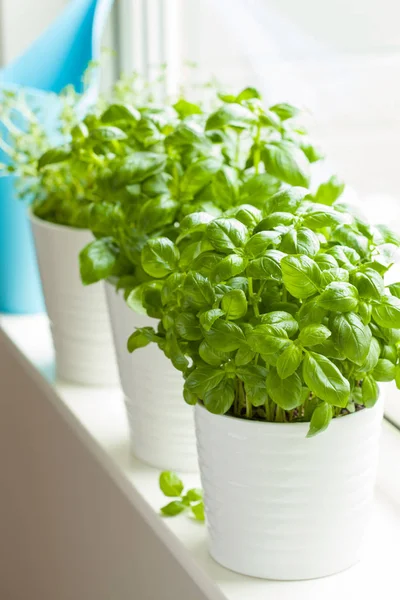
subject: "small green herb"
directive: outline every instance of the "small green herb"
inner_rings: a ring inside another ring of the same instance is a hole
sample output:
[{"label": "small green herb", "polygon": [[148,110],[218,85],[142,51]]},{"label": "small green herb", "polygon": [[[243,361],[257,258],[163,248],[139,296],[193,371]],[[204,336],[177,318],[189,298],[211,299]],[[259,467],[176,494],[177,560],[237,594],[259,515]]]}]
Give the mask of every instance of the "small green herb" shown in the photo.
[{"label": "small green herb", "polygon": [[160,488],[166,497],[172,497],[177,498],[160,509],[163,516],[175,516],[185,511],[190,510],[195,520],[203,522],[205,520],[203,498],[202,490],[198,488],[194,488],[184,492],[184,484],[175,472],[165,471],[160,474],[159,481]]}]

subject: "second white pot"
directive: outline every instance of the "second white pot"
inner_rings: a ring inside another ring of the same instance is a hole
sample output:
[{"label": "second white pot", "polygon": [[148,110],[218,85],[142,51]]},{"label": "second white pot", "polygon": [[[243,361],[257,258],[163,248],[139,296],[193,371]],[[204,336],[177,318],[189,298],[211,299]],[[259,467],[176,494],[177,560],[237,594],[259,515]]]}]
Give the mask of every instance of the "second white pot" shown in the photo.
[{"label": "second white pot", "polygon": [[131,450],[134,456],[155,467],[162,469],[172,469],[184,472],[193,472],[198,471],[193,408],[185,403],[182,395],[183,385],[183,378],[180,372],[176,370],[157,345],[153,343],[130,354],[127,349],[127,340],[136,328],[147,326],[157,327],[157,320],[133,312],[126,304],[122,291],[117,292],[112,284],[106,282],[106,292],[113,332],[122,389],[124,393],[129,423],[131,440]]},{"label": "second white pot", "polygon": [[118,385],[118,375],[114,349],[103,284],[99,283],[86,287],[81,283],[79,271],[79,254],[83,247],[93,239],[90,231],[54,224],[40,219],[31,214],[31,220],[42,285],[51,328],[56,357],[56,372],[58,377],[64,380],[85,385]]},{"label": "second white pot", "polygon": [[211,414],[202,405],[197,405],[195,411],[200,471],[205,497],[205,505],[210,541],[210,553],[217,562],[230,569],[246,575],[279,580],[297,580],[323,577],[346,569],[358,561],[370,511],[377,465],[383,403],[381,398],[375,407],[333,420],[326,431],[312,438],[306,438],[309,423],[267,423]]}]

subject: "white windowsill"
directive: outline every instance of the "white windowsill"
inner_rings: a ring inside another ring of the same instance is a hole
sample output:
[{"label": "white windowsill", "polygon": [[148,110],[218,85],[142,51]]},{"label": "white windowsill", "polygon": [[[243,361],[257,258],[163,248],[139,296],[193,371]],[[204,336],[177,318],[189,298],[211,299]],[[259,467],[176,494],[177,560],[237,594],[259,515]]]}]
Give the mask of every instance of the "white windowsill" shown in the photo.
[{"label": "white windowsill", "polygon": [[[164,521],[172,532],[189,552],[195,562],[220,589],[226,598],[234,600],[329,600],[378,597],[388,600],[399,599],[398,566],[398,550],[400,535],[400,433],[385,420],[383,428],[381,455],[373,518],[362,561],[355,567],[343,573],[320,580],[288,583],[255,579],[238,575],[219,566],[209,556],[207,550],[206,527],[183,516]],[[80,387],[56,382],[55,387],[62,401],[94,440],[100,451],[104,451],[111,460],[116,476],[130,482],[144,498],[150,507],[157,511],[166,500],[158,489],[158,470],[150,468],[138,461],[131,461],[129,457],[128,432],[121,391],[117,389]],[[48,377],[52,376],[53,353],[47,319],[43,316],[4,317],[0,317],[0,324],[7,334],[27,357]],[[182,478],[188,486],[199,485],[198,476],[187,475]],[[347,508],[338,506],[339,511]]]}]

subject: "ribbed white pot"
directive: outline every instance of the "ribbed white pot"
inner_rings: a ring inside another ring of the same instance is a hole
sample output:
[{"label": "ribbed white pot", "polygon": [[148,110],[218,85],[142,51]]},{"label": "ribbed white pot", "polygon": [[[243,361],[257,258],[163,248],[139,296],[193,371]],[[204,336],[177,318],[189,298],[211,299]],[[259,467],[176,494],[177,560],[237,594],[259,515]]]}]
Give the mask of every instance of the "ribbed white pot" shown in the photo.
[{"label": "ribbed white pot", "polygon": [[130,354],[127,349],[127,340],[136,328],[147,326],[157,327],[158,321],[145,315],[137,314],[128,307],[124,299],[122,291],[118,292],[112,284],[106,282],[106,291],[116,350],[121,383],[124,392],[130,430],[132,454],[148,464],[161,469],[173,469],[184,472],[193,472],[198,471],[193,408],[185,403],[182,394],[183,378],[180,372],[175,369],[156,344],[152,343]]},{"label": "ribbed white pot", "polygon": [[203,485],[211,555],[220,564],[232,570],[246,575],[279,580],[296,580],[318,578],[344,570],[358,562],[370,511],[377,466],[379,439],[383,409],[381,398],[374,408],[333,420],[326,431],[312,438],[306,438],[308,423],[287,424],[258,422],[211,414],[202,406],[196,405],[195,416],[200,472]]},{"label": "ribbed white pot", "polygon": [[56,367],[57,377],[67,381],[87,385],[118,385],[118,374],[112,337],[103,284],[99,283],[84,287],[80,280],[78,256],[83,247],[93,239],[89,231],[50,223],[31,215],[31,220],[47,312],[49,317],[56,356]]}]

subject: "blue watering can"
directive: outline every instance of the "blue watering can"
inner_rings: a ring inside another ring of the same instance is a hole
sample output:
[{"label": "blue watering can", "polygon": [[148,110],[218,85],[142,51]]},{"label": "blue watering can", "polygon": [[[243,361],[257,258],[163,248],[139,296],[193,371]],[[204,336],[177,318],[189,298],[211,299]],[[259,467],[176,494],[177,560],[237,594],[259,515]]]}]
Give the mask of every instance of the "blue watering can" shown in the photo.
[{"label": "blue watering can", "polygon": [[[4,69],[0,70],[0,103],[2,90],[22,90],[30,107],[34,108],[50,136],[57,140],[57,129],[60,106],[60,101],[56,94],[68,85],[73,85],[78,92],[82,91],[82,77],[90,61],[99,58],[101,34],[113,0],[72,0],[61,15],[52,25],[30,48],[26,53]],[[45,311],[32,237],[25,203],[16,196],[14,189],[14,176],[0,177],[0,313],[35,313]],[[96,99],[98,91],[98,77],[95,72],[88,89],[82,98],[82,109],[89,107]],[[0,149],[0,163],[7,161]]]}]

